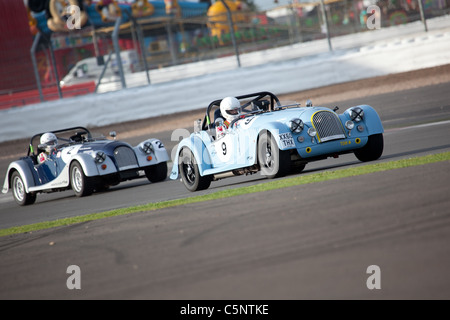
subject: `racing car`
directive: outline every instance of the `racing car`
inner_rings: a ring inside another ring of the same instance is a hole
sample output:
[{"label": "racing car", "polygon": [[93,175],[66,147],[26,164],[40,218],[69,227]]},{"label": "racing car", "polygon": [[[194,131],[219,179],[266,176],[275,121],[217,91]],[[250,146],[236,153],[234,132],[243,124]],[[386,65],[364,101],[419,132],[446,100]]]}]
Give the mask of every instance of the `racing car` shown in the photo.
[{"label": "racing car", "polygon": [[[6,193],[11,189],[15,201],[21,206],[34,204],[38,193],[48,193],[72,189],[78,197],[88,196],[94,192],[106,190],[110,187],[124,181],[145,177],[151,182],[158,182],[167,179],[167,163],[169,156],[162,142],[154,138],[146,140],[133,147],[127,143],[117,140],[115,131],[110,132],[111,139],[101,136],[94,138],[89,130],[83,127],[73,127],[65,129],[37,134],[32,137],[28,147],[26,156],[12,162],[8,167],[2,191]],[[41,140],[45,137],[50,136],[57,140],[57,144],[44,145]]]},{"label": "racing car", "polygon": [[222,127],[224,114],[221,106],[226,98],[213,101],[208,105],[203,121],[199,118],[197,129],[179,143],[174,158],[170,179],[175,180],[180,177],[187,189],[193,191],[208,189],[212,181],[228,177],[259,172],[268,178],[274,178],[301,172],[307,163],[332,157],[337,157],[342,154],[353,153],[361,161],[371,161],[380,158],[383,152],[383,135],[384,131],[380,118],[375,109],[368,105],[353,106],[338,115],[336,107],[332,109],[316,106],[308,99],[305,108],[296,103],[281,103],[278,97],[272,93],[264,91],[230,98],[237,100],[236,115],[224,132],[218,132],[217,128]]}]

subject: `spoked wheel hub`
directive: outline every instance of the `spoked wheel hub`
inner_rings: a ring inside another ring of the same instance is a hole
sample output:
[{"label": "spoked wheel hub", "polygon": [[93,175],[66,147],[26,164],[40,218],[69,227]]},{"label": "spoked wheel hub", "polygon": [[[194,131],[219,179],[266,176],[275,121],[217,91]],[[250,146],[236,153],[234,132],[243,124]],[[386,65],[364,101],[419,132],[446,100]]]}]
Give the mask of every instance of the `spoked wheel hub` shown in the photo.
[{"label": "spoked wheel hub", "polygon": [[274,167],[273,166],[273,161],[274,161],[272,156],[272,152],[270,143],[267,143],[266,148],[265,158],[264,165],[268,168]]},{"label": "spoked wheel hub", "polygon": [[195,175],[195,171],[192,162],[191,162],[184,164],[184,168],[186,176],[187,179],[190,184],[193,184],[195,181],[196,176]]},{"label": "spoked wheel hub", "polygon": [[14,195],[17,200],[22,201],[24,200],[25,192],[25,188],[23,184],[23,182],[19,176],[15,176],[13,180],[13,189]]}]

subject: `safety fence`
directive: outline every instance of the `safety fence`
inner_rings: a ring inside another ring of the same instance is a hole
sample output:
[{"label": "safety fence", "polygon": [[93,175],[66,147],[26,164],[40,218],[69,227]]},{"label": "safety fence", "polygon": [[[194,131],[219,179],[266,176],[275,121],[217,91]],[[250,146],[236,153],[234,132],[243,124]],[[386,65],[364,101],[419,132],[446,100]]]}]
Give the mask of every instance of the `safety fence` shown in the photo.
[{"label": "safety fence", "polygon": [[[239,54],[328,38],[331,47],[333,37],[369,31],[374,28],[382,28],[422,20],[426,29],[426,19],[449,14],[450,10],[450,0],[386,0],[382,1],[336,0],[326,0],[306,3],[298,1],[266,11],[260,11],[243,6],[239,7],[233,1],[217,2],[210,6],[205,2],[196,7],[180,7],[180,12],[173,14],[164,14],[164,3],[154,2],[156,14],[138,18],[134,16],[130,6],[121,6],[122,16],[107,24],[88,23],[79,30],[53,32],[45,29],[45,19],[42,13],[29,17],[30,21],[35,18],[37,27],[28,41],[23,40],[23,34],[10,34],[9,42],[1,41],[1,54],[9,53],[17,58],[2,58],[2,70],[10,76],[9,80],[3,80],[0,87],[0,109],[23,106],[27,104],[99,92],[99,87],[107,83],[116,83],[115,89],[123,89],[133,85],[152,85],[152,80],[148,72],[177,65],[231,56],[239,58]],[[127,75],[140,75],[134,84],[127,82]],[[94,9],[92,4],[85,7],[89,15]],[[19,47],[24,51],[19,55],[11,52]],[[21,36],[20,46],[14,45]]]}]

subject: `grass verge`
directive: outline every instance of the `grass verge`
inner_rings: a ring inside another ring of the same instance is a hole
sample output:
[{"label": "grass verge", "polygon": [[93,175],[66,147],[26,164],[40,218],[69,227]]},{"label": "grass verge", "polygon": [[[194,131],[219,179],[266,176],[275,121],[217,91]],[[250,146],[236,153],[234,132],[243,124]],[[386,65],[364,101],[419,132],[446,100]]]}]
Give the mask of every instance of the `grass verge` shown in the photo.
[{"label": "grass verge", "polygon": [[327,171],[306,175],[302,175],[249,186],[220,191],[214,193],[173,200],[159,202],[108,211],[45,222],[8,228],[0,230],[0,236],[22,233],[51,228],[64,226],[116,216],[133,213],[151,211],[159,209],[194,203],[231,197],[239,195],[254,193],[295,186],[342,178],[362,175],[377,172],[409,167],[450,160],[450,151],[438,154],[380,163],[373,164],[331,171]]}]

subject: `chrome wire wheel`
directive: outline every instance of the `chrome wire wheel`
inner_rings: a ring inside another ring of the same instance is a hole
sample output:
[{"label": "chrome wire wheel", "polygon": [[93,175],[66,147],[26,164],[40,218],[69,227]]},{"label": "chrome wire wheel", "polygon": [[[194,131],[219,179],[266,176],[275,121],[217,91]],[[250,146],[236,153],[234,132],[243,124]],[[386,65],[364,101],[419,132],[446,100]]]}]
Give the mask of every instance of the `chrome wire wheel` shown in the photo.
[{"label": "chrome wire wheel", "polygon": [[83,187],[83,179],[82,174],[79,167],[78,166],[74,166],[72,170],[72,175],[71,173],[72,179],[72,187],[74,190],[74,191],[78,193],[82,191]]},{"label": "chrome wire wheel", "polygon": [[94,186],[95,181],[94,179],[86,176],[80,163],[74,160],[70,167],[70,181],[71,187],[75,193],[76,197],[81,197],[90,195],[93,193],[95,185]]},{"label": "chrome wire wheel", "polygon": [[290,151],[288,150],[281,151],[278,146],[277,142],[270,132],[264,130],[260,135],[258,141],[258,162],[260,166],[261,174],[265,176],[270,179],[283,176],[289,172],[290,166]]},{"label": "chrome wire wheel", "polygon": [[273,168],[274,164],[274,160],[272,156],[272,151],[271,147],[270,140],[268,140],[266,146],[265,158],[263,163],[265,167],[269,168]]},{"label": "chrome wire wheel", "polygon": [[13,194],[14,199],[16,203],[22,206],[33,204],[36,200],[36,194],[34,193],[27,193],[26,188],[26,186],[22,177],[19,173],[19,172],[16,171],[12,173],[10,183]]}]

